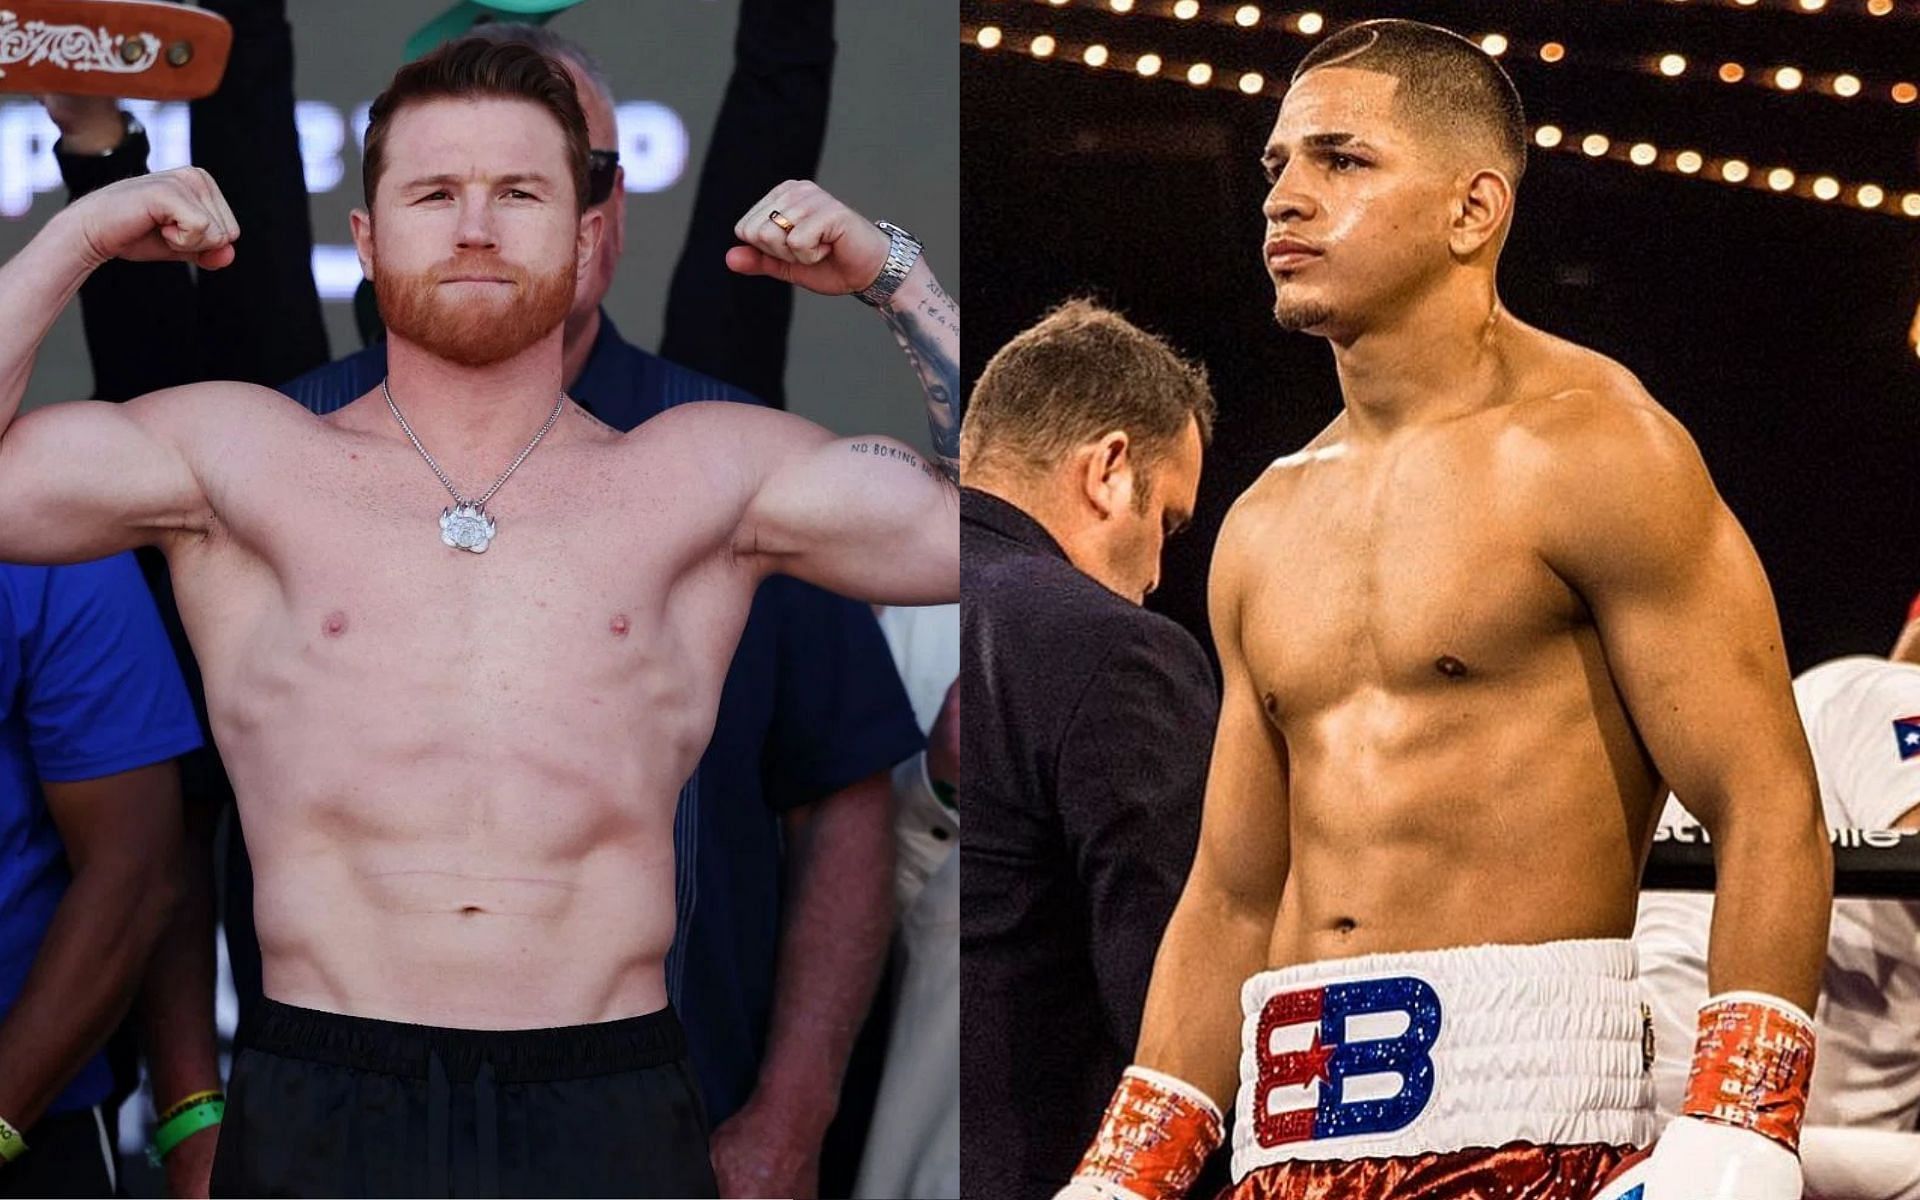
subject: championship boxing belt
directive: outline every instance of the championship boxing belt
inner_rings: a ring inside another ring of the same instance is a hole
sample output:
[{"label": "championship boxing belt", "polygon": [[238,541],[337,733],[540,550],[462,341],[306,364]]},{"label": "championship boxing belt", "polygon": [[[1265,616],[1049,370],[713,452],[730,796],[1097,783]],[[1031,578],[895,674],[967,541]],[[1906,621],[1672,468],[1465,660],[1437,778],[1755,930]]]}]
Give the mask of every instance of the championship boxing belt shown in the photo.
[{"label": "championship boxing belt", "polygon": [[1697,1040],[1682,1112],[1664,1129],[1651,1153],[1610,1179],[1593,1200],[1801,1200],[1803,1181],[1797,1152],[1813,1065],[1815,1038],[1811,1018],[1789,1002],[1762,993],[1734,992],[1710,998],[1700,1009]]},{"label": "championship boxing belt", "polygon": [[1174,1077],[1136,1065],[1126,1070],[1103,1116],[1101,1126],[1068,1185],[1058,1192],[1053,1200],[1183,1200],[1210,1155],[1223,1141],[1223,1120],[1217,1107],[1198,1089]]},{"label": "championship boxing belt", "polygon": [[232,29],[224,17],[180,4],[141,0],[0,0],[0,93],[77,94],[160,100],[196,99],[212,93],[221,82],[232,42]]}]

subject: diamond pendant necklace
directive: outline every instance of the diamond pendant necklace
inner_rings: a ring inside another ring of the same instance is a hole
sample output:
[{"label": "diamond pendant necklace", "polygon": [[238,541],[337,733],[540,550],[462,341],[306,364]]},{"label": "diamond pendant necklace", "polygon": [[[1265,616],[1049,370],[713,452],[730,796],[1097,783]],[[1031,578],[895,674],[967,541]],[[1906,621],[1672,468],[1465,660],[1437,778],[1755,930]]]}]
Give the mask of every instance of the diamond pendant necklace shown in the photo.
[{"label": "diamond pendant necklace", "polygon": [[415,434],[391,394],[384,377],[382,388],[387,404],[408,439],[453,498],[456,504],[443,509],[439,519],[441,539],[446,546],[478,554],[485,552],[497,531],[497,520],[485,511],[485,505],[526,459],[555,424],[568,398],[563,390],[548,418],[527,444],[485,492],[471,500],[462,495]]}]

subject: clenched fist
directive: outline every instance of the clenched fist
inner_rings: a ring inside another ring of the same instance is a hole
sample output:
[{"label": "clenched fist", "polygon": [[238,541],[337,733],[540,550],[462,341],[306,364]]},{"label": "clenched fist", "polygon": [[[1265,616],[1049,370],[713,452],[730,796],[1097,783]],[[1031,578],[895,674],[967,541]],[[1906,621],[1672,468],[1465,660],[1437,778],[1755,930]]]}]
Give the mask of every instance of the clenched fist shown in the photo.
[{"label": "clenched fist", "polygon": [[186,261],[211,270],[231,264],[239,231],[237,222],[209,173],[198,168],[188,167],[122,180],[73,202],[65,214],[85,243],[87,253],[96,265],[116,258],[134,261]]},{"label": "clenched fist", "polygon": [[[735,226],[735,234],[745,245],[735,247],[727,253],[726,264],[737,273],[772,276],[824,295],[842,295],[862,291],[873,283],[886,263],[890,240],[885,232],[810,181],[788,181],[777,186],[752,207]],[[776,211],[793,226],[789,230],[771,218]]]}]

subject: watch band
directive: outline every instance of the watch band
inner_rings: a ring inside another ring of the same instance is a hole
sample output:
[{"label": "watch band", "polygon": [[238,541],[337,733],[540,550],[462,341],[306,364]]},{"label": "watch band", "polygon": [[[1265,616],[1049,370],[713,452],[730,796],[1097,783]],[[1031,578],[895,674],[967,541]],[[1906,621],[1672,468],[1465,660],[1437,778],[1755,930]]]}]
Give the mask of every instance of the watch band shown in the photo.
[{"label": "watch band", "polygon": [[72,200],[109,184],[146,173],[150,151],[149,140],[143,126],[130,114],[125,114],[125,132],[119,144],[104,152],[88,154],[70,153],[64,147],[64,139],[55,143],[54,156]]},{"label": "watch band", "polygon": [[856,298],[872,307],[879,307],[888,301],[909,273],[919,257],[922,245],[914,236],[903,229],[886,221],[877,221],[875,226],[888,233],[890,240],[887,258],[878,276],[867,288],[855,293]]}]

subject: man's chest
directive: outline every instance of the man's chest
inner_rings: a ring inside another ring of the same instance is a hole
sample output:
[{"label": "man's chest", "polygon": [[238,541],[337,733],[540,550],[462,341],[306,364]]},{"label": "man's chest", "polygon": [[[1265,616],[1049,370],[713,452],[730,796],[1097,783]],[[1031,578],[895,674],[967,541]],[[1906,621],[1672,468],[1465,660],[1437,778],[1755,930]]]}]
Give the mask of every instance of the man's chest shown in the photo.
[{"label": "man's chest", "polygon": [[[383,450],[308,455],[280,471],[250,470],[233,480],[213,538],[177,557],[176,584],[198,641],[250,639],[255,650],[295,651],[329,660],[384,660],[392,671],[570,674],[620,672],[687,652],[710,625],[745,607],[753,584],[731,559],[727,516],[684,479],[634,477],[628,459],[574,446],[527,463],[483,506],[490,526],[482,551],[451,544],[447,511],[457,503],[419,458]],[[462,493],[476,501],[484,485]]]},{"label": "man's chest", "polygon": [[1528,666],[1544,639],[1563,634],[1580,615],[1579,602],[1539,554],[1536,527],[1491,481],[1463,463],[1443,463],[1322,473],[1277,489],[1251,513],[1256,536],[1247,541],[1251,556],[1241,571],[1240,640],[1256,684],[1286,707],[1317,707],[1366,687],[1401,691],[1511,674]]}]

